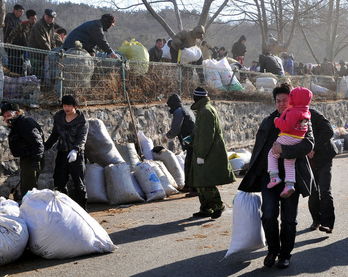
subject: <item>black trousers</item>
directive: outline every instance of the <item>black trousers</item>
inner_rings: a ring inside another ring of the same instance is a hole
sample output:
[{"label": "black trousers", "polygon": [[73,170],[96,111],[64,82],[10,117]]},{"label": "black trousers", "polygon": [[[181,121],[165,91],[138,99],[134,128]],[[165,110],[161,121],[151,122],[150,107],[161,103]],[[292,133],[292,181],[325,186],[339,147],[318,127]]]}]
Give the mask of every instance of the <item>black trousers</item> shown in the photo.
[{"label": "black trousers", "polygon": [[[265,186],[262,190],[262,224],[264,229],[269,252],[286,259],[290,258],[290,254],[294,247],[296,232],[297,219],[296,221],[299,196],[298,190],[294,192],[289,198],[285,199],[281,198],[280,194],[284,187],[283,182],[271,189],[269,189]],[[279,212],[280,210],[280,217],[281,221],[280,228],[280,233],[278,221]]]},{"label": "black trousers", "polygon": [[[58,151],[55,163],[55,168],[53,177],[54,181],[55,189],[70,196],[72,199],[85,209],[87,201],[86,190],[84,182],[85,162],[83,153],[78,153],[76,161],[69,163],[67,158],[68,152]],[[68,194],[67,183],[69,179],[69,175],[71,176],[73,183],[72,191],[70,189]]]},{"label": "black trousers", "polygon": [[20,160],[20,195],[17,194],[17,199],[15,200],[21,200],[23,196],[27,193],[27,191],[34,189],[32,188],[37,188],[38,184],[38,181],[40,173],[43,167],[43,159],[39,161],[33,159],[29,157],[21,157]]},{"label": "black trousers", "polygon": [[334,228],[335,217],[333,199],[331,192],[331,179],[332,175],[331,172],[332,164],[332,160],[318,168],[313,169],[315,180],[320,191],[313,191],[309,198],[308,204],[311,215],[314,223],[317,223],[330,228]]}]

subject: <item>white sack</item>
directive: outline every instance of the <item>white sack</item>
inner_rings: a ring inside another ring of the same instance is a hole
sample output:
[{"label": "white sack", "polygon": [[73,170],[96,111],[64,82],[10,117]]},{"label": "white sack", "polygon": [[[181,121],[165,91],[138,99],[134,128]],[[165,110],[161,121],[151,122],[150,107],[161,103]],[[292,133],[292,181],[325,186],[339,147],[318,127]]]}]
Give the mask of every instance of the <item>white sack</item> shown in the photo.
[{"label": "white sack", "polygon": [[183,64],[189,64],[189,63],[198,61],[202,56],[202,52],[200,48],[197,46],[193,46],[189,48],[185,48],[181,50],[181,54],[180,63]]},{"label": "white sack", "polygon": [[276,86],[277,85],[277,81],[275,78],[271,77],[260,77],[256,79],[256,81],[255,85],[257,90],[260,90],[262,87],[266,93],[267,92],[271,93]]},{"label": "white sack", "polygon": [[29,236],[28,230],[25,221],[19,217],[19,208],[17,203],[11,200],[7,200],[1,196],[0,201],[0,266],[10,263],[18,259],[23,253],[25,249],[28,242]]},{"label": "white sack", "polygon": [[159,160],[155,161],[158,165],[168,180],[169,184],[170,184],[176,189],[178,189],[178,185],[177,185],[175,180],[171,173],[170,173],[165,165],[162,161],[157,161]]},{"label": "white sack", "polygon": [[84,178],[85,180],[86,189],[87,193],[87,199],[88,203],[106,203],[109,201],[108,200],[106,192],[106,187],[104,173],[104,168],[97,164],[86,164],[86,169]]},{"label": "white sack", "polygon": [[110,204],[115,205],[126,204],[135,202],[144,201],[144,200],[138,193],[132,182],[130,168],[125,162],[120,164],[112,165],[105,167],[105,173],[107,193]]},{"label": "white sack", "polygon": [[169,48],[168,43],[167,43],[163,46],[162,51],[163,51],[162,58],[171,60],[170,47]]},{"label": "white sack", "polygon": [[97,163],[104,167],[110,164],[115,164],[125,162],[121,156],[116,148],[114,143],[111,138],[102,120],[96,119],[88,119],[89,127],[87,139],[85,147],[85,152],[88,159],[91,163]]},{"label": "white sack", "polygon": [[29,243],[30,248],[33,253],[48,259],[65,259],[93,253],[99,253],[112,252],[116,247],[112,242],[107,233],[99,223],[93,218],[79,205],[66,195],[57,191],[52,191],[47,189],[41,190],[33,189],[24,196],[22,204],[20,208],[20,216],[24,219],[27,224],[30,236]]},{"label": "white sack", "polygon": [[174,153],[167,149],[163,149],[158,153],[153,152],[153,156],[155,160],[159,160],[162,161],[175,180],[179,189],[183,188],[185,184],[185,177],[184,172],[181,167]]},{"label": "white sack", "polygon": [[[165,168],[164,164],[160,161],[149,161],[154,171],[158,177],[164,190],[166,194],[166,196],[168,196],[179,193],[177,189],[174,187],[172,182],[174,181],[174,184],[176,184],[175,181],[168,171],[166,170],[168,172],[172,179],[168,178],[168,176],[163,172],[162,168]],[[160,167],[159,163],[160,164],[161,162],[162,166]]]},{"label": "white sack", "polygon": [[154,147],[154,145],[152,139],[145,136],[145,135],[142,131],[138,131],[137,135],[140,143],[142,152],[145,158],[145,159],[149,160],[153,160],[153,157],[152,150]]},{"label": "white sack", "polygon": [[231,239],[230,246],[225,256],[225,258],[230,255],[242,251],[251,251],[260,248],[264,247],[266,244],[265,235],[262,227],[261,220],[261,198],[260,193],[249,193],[241,191],[238,191],[234,199],[233,205],[232,224],[232,235]]},{"label": "white sack", "polygon": [[152,166],[147,162],[143,162],[137,164],[135,172],[135,176],[139,184],[144,192],[146,196],[146,200],[147,202],[151,201],[164,199],[166,195],[164,190],[158,177],[152,168]]},{"label": "white sack", "polygon": [[176,157],[179,163],[182,170],[185,171],[185,156],[184,152],[180,152],[182,153],[176,155]]},{"label": "white sack", "polygon": [[134,172],[131,172],[131,177],[133,185],[137,192],[140,196],[141,198],[145,200],[146,198],[146,196],[139,184],[137,180],[136,179]]},{"label": "white sack", "polygon": [[140,162],[140,158],[136,150],[135,145],[134,143],[128,143],[124,144],[117,144],[116,147],[119,152],[127,164],[130,165],[131,171],[134,171],[137,163]]}]

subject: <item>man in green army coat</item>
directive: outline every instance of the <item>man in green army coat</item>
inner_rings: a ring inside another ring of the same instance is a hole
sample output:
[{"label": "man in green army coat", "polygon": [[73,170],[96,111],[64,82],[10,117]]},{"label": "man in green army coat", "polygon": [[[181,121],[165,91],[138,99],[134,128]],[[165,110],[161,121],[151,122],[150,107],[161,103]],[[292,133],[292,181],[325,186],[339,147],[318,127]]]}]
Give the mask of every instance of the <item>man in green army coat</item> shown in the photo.
[{"label": "man in green army coat", "polygon": [[193,152],[192,165],[190,175],[190,182],[192,182],[192,186],[196,188],[198,193],[201,206],[199,212],[193,214],[193,217],[207,217],[216,218],[220,217],[225,207],[221,199],[220,194],[216,186],[231,183],[236,180],[229,163],[217,112],[210,102],[207,91],[203,88],[199,87],[193,91],[194,104],[190,108],[196,112],[196,118],[193,141]]}]

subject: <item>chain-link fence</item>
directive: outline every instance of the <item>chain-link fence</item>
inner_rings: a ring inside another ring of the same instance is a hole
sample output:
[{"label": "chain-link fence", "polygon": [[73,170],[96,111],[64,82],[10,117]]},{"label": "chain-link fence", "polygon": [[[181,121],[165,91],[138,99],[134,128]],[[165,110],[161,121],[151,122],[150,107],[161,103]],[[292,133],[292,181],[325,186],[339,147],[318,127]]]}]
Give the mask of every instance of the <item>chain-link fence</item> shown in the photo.
[{"label": "chain-link fence", "polygon": [[75,95],[81,103],[88,105],[122,103],[126,101],[125,93],[127,92],[132,103],[150,103],[166,100],[171,93],[178,93],[184,98],[190,98],[192,90],[199,85],[206,87],[212,99],[259,101],[270,99],[270,93],[277,84],[287,82],[294,86],[303,86],[311,89],[317,99],[333,99],[348,98],[348,80],[344,77],[319,76],[313,75],[280,77],[269,73],[263,73],[248,71],[233,70],[229,67],[218,67],[183,65],[168,63],[148,63],[132,61],[121,61],[108,58],[101,52],[92,58],[84,49],[70,49],[66,51],[59,49],[48,51],[17,46],[9,44],[1,44],[0,51],[3,67],[0,73],[0,98],[32,105],[58,104],[62,95],[69,94]]}]

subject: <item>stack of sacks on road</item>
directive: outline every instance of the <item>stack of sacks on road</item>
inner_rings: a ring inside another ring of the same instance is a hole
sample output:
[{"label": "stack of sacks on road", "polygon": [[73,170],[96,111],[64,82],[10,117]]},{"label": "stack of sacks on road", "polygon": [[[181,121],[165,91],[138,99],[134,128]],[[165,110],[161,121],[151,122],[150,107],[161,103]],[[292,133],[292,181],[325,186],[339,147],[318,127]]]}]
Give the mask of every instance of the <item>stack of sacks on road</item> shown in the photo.
[{"label": "stack of sacks on road", "polygon": [[25,249],[28,242],[29,236],[27,226],[24,220],[20,216],[20,211],[18,205],[15,201],[10,200],[6,200],[4,197],[0,197],[0,266],[7,264],[16,260],[21,256]]},{"label": "stack of sacks on road", "polygon": [[74,201],[66,195],[57,191],[52,191],[48,189],[38,190],[34,188],[25,195],[20,210],[20,216],[25,222],[28,228],[29,234],[29,247],[32,252],[37,255],[47,259],[65,259],[95,253],[109,253],[116,249],[116,247],[111,240],[109,236],[102,226]]},{"label": "stack of sacks on road", "polygon": [[[85,181],[88,200],[89,203],[108,203],[112,205],[117,205],[148,201],[159,200],[176,193],[183,187],[183,180],[179,181],[180,187],[177,183],[176,180],[164,164],[158,161],[153,161],[153,143],[151,139],[146,137],[142,131],[138,133],[140,144],[146,160],[141,162],[135,147],[134,143],[121,144],[115,145],[107,131],[106,127],[102,121],[98,119],[89,119],[89,131],[86,144],[86,155],[91,164],[86,165]],[[175,158],[175,168],[179,166],[182,175],[183,172],[174,154],[170,152]],[[148,167],[151,167],[151,172],[148,171]]]}]

